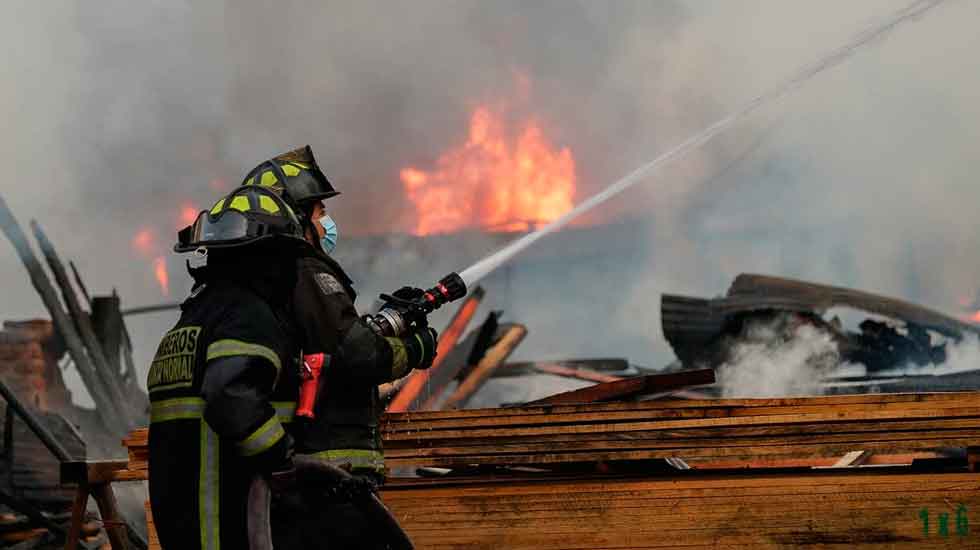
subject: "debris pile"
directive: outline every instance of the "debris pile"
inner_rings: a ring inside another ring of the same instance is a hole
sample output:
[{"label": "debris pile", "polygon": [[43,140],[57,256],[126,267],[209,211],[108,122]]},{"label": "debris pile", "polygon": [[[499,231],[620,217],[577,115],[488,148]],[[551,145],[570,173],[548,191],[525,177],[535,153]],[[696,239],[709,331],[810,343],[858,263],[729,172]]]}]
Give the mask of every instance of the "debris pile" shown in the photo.
[{"label": "debris pile", "polygon": [[[857,377],[848,377],[848,386],[840,386],[840,380],[825,382],[824,391],[861,392],[903,381],[895,378],[895,372],[908,367],[939,366],[946,362],[948,349],[980,334],[980,327],[911,303],[856,290],[768,276],[744,274],[737,276],[725,297],[711,299],[665,294],[662,298],[661,312],[664,335],[685,367],[704,366],[716,368],[737,361],[740,347],[759,338],[759,324],[770,327],[768,347],[790,347],[800,327],[806,327],[822,334],[833,343],[833,368],[848,365],[861,365],[867,374]],[[924,376],[917,380],[918,386],[898,386],[886,391],[980,389],[980,365],[976,365],[976,372],[959,373],[944,383],[937,377]],[[836,315],[828,318],[834,308],[848,308],[865,316],[855,330],[849,330]],[[827,363],[827,354],[816,354],[807,360],[817,363]]]},{"label": "debris pile", "polygon": [[[87,479],[65,479],[64,465],[94,457],[121,455],[120,438],[132,428],[147,423],[148,399],[140,385],[132,358],[132,349],[117,295],[91,297],[73,263],[64,264],[38,223],[31,222],[32,233],[51,273],[44,269],[22,229],[0,198],[0,228],[14,246],[52,320],[6,322],[0,336],[0,381],[4,405],[3,454],[0,458],[0,495],[4,522],[0,522],[0,540],[20,540],[23,548],[61,547],[70,529],[76,536],[97,542],[101,525],[87,520],[85,498],[81,507],[73,506]],[[96,407],[91,410],[74,404],[60,371],[70,365],[77,371]],[[119,516],[113,520],[125,523]]]}]

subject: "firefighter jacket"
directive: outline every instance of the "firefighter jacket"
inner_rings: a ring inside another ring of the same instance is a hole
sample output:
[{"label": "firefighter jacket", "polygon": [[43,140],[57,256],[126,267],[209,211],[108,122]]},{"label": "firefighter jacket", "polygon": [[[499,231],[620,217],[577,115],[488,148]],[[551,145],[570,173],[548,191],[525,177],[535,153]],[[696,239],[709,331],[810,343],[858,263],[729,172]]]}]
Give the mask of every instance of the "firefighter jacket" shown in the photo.
[{"label": "firefighter jacket", "polygon": [[290,468],[292,448],[291,425],[299,383],[299,351],[286,320],[285,307],[280,308],[250,285],[229,280],[214,280],[198,288],[182,306],[182,314],[175,327],[163,337],[149,371],[148,381],[151,403],[149,447],[149,486],[155,524],[164,550],[236,550],[246,548],[246,499],[250,481],[255,475]]},{"label": "firefighter jacket", "polygon": [[379,422],[384,407],[379,397],[378,385],[403,376],[409,369],[405,346],[400,338],[385,338],[374,333],[357,314],[353,303],[356,296],[349,278],[336,261],[322,253],[311,253],[299,259],[297,270],[297,282],[292,302],[296,327],[304,356],[323,352],[327,358],[321,374],[313,421],[306,422],[297,445],[297,452],[312,454],[333,464],[358,472],[369,471],[383,475],[384,469]]}]

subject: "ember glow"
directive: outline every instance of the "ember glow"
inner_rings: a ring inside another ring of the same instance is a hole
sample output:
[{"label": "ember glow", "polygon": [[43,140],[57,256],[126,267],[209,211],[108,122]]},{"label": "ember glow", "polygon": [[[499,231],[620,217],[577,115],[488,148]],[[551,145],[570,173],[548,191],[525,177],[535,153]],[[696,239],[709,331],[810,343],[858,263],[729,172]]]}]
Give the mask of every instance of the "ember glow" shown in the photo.
[{"label": "ember glow", "polygon": [[165,259],[162,255],[154,259],[153,264],[154,274],[157,281],[164,296],[169,296],[169,277]]},{"label": "ember glow", "polygon": [[194,223],[199,213],[198,209],[191,205],[186,204],[181,207],[179,219],[179,224],[178,228],[182,228],[186,226]]},{"label": "ember glow", "polygon": [[574,157],[568,148],[559,149],[552,144],[534,119],[525,121],[518,132],[509,132],[501,113],[481,106],[471,116],[467,140],[442,154],[431,171],[408,166],[400,171],[400,178],[408,198],[415,206],[416,215],[412,232],[418,235],[445,233],[471,228],[495,231],[527,231],[558,218],[573,207],[576,187],[576,170]]},{"label": "ember glow", "polygon": [[138,231],[134,236],[132,240],[132,244],[135,250],[145,255],[152,253],[156,241],[154,232],[150,229],[144,228]]},{"label": "ember glow", "polygon": [[132,237],[132,245],[135,251],[142,257],[150,261],[154,276],[160,288],[162,295],[169,296],[169,278],[166,264],[164,256],[160,255],[162,245],[158,241],[156,233],[152,228],[142,228]]}]

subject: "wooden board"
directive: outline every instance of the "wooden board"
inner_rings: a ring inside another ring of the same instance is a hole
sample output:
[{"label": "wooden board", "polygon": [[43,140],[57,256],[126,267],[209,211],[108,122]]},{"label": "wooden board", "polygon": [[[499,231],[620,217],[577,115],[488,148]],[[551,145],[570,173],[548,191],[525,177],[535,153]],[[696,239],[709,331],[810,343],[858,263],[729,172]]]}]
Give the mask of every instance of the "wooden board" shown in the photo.
[{"label": "wooden board", "polygon": [[669,373],[630,377],[602,383],[596,385],[552,395],[526,404],[528,406],[553,405],[600,402],[625,400],[655,393],[666,392],[698,385],[715,383],[715,372],[711,369],[700,369]]},{"label": "wooden board", "polygon": [[450,365],[444,361],[460,339],[482,301],[485,293],[482,287],[476,287],[465,299],[448,325],[439,336],[436,357],[431,367],[424,370],[415,370],[405,377],[397,393],[388,405],[388,410],[399,412],[416,409],[433,395],[441,391],[446,383],[452,380],[465,364]]},{"label": "wooden board", "polygon": [[980,540],[980,474],[850,473],[817,472],[791,475],[679,475],[668,478],[635,477],[623,478],[481,479],[404,481],[387,485],[381,495],[419,549],[488,549],[533,550],[692,548],[749,548],[756,549],[802,547],[827,548],[979,548]]},{"label": "wooden board", "polygon": [[[916,454],[948,447],[977,447],[980,440],[980,392],[844,396],[801,398],[639,402],[390,414],[383,416],[382,431],[388,467],[499,465],[533,465],[680,458],[696,466],[722,462],[728,464],[782,464],[812,460],[821,465],[857,449],[890,454]],[[145,432],[134,432],[126,443],[130,450],[130,471],[146,469]]]}]

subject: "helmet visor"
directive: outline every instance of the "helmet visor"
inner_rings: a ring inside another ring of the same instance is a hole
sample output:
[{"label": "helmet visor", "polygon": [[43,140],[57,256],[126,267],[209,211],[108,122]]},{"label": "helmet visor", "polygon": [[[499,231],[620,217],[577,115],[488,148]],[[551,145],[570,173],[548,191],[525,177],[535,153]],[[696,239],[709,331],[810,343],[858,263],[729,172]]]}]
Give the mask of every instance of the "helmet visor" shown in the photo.
[{"label": "helmet visor", "polygon": [[192,237],[193,242],[203,242],[216,243],[241,239],[251,236],[249,220],[241,213],[235,210],[226,210],[213,219],[207,212],[202,212],[194,226]]}]

